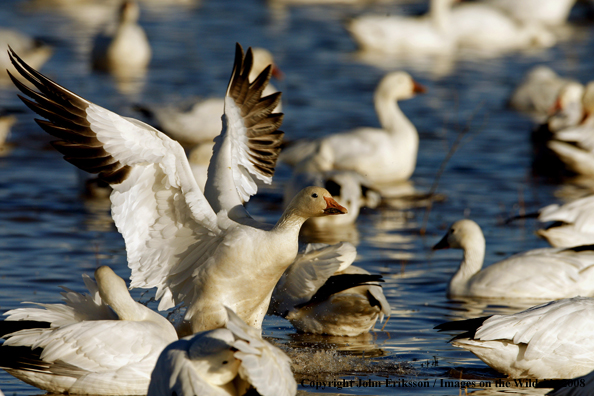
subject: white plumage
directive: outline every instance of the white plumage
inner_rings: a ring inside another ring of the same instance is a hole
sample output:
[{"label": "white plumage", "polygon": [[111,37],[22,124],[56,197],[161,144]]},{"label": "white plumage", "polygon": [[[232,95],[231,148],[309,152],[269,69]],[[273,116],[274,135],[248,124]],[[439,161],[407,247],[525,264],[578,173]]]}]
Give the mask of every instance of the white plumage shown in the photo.
[{"label": "white plumage", "polygon": [[538,217],[539,221],[544,222],[558,222],[546,228],[538,230],[537,234],[548,241],[553,247],[567,247],[594,244],[594,196],[587,196],[563,205],[553,204],[540,209]]},{"label": "white plumage", "polygon": [[231,310],[227,309],[228,319],[224,329],[217,329],[199,333],[179,340],[171,344],[162,352],[152,373],[148,396],[162,396],[166,395],[191,396],[197,395],[212,396],[222,395],[229,396],[239,396],[245,394],[246,390],[253,388],[262,396],[291,396],[296,394],[297,386],[291,371],[290,360],[282,351],[263,340],[258,330],[248,326]]},{"label": "white plumage", "polygon": [[464,257],[458,269],[449,282],[447,292],[448,297],[460,296],[490,298],[554,299],[584,295],[594,295],[594,250],[590,247],[564,248],[546,248],[532,250],[517,254],[482,269],[485,252],[485,239],[479,226],[471,220],[464,220],[455,222],[441,241],[433,249],[456,248],[464,250]]}]

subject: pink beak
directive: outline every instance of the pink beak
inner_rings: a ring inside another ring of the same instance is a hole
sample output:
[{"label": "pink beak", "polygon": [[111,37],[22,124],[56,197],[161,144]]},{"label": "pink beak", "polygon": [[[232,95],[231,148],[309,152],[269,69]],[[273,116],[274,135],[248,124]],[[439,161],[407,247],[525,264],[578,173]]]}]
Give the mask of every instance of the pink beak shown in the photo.
[{"label": "pink beak", "polygon": [[332,197],[328,197],[324,196],[324,200],[326,201],[327,205],[326,209],[324,209],[324,213],[329,215],[344,214],[348,213],[347,209],[342,206],[335,201]]}]

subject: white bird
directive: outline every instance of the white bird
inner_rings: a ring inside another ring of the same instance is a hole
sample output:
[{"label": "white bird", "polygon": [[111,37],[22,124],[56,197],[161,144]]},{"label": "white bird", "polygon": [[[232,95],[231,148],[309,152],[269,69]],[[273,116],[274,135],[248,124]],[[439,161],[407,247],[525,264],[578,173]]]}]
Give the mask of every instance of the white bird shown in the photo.
[{"label": "white bird", "polygon": [[365,15],[355,18],[349,22],[347,28],[360,48],[365,51],[393,54],[403,54],[416,56],[430,54],[442,54],[452,52],[455,48],[455,42],[451,33],[452,25],[450,19],[450,10],[452,3],[457,0],[430,0],[429,13],[421,17],[412,17],[388,15]]},{"label": "white bird", "polygon": [[5,70],[9,70],[14,74],[15,70],[10,61],[8,53],[9,46],[16,52],[22,55],[24,60],[35,68],[40,68],[52,56],[53,48],[21,32],[12,29],[0,28],[0,80],[5,80],[9,77]]},{"label": "white bird", "polygon": [[485,4],[472,3],[474,4],[462,4],[452,9],[450,14],[451,32],[457,45],[462,48],[470,48],[489,53],[497,53],[512,50],[518,50],[533,47],[545,48],[553,46],[556,42],[556,36],[544,26],[538,22],[522,23],[507,15],[498,9]]},{"label": "white bird", "polygon": [[339,336],[356,336],[369,331],[373,328],[377,320],[383,321],[384,315],[390,316],[391,310],[379,283],[383,281],[380,275],[373,275],[361,268],[351,265],[357,254],[355,247],[349,243],[343,242],[335,245],[308,244],[303,253],[299,254],[294,262],[284,273],[273,292],[269,313],[281,316],[289,320],[294,327],[301,332]]},{"label": "white bird", "polygon": [[573,80],[561,77],[548,66],[538,65],[531,69],[526,75],[521,83],[514,91],[509,102],[511,107],[519,111],[526,113],[537,122],[541,123],[545,122],[550,115],[551,110],[554,106],[562,87]]},{"label": "white bird", "polygon": [[190,333],[222,327],[227,319],[225,306],[230,307],[249,325],[259,328],[268,307],[272,291],[281,275],[297,256],[300,226],[310,217],[345,213],[345,209],[336,203],[325,189],[311,186],[298,194],[274,226],[257,222],[249,216],[243,205],[258,190],[254,177],[266,183],[271,183],[283,133],[276,130],[282,121],[282,114],[270,114],[279,101],[280,93],[264,98],[260,96],[270,76],[270,68],[266,68],[254,82],[247,81],[254,57],[249,49],[244,59],[242,47],[237,44],[234,67],[225,102],[224,129],[216,140],[204,193],[200,189],[192,173],[185,153],[181,145],[157,130],[135,119],[122,117],[90,102],[61,87],[25,64],[13,53],[13,59],[17,70],[42,92],[36,92],[14,79],[18,88],[37,102],[23,99],[29,107],[51,121],[37,121],[44,130],[60,139],[53,143],[68,161],[85,170],[96,173],[112,187],[112,216],[118,229],[124,238],[131,274],[131,287],[157,288],[156,297],[160,301],[159,309],[167,309],[181,303],[188,307],[185,316]]},{"label": "white bird", "polygon": [[94,69],[112,72],[119,74],[131,75],[140,70],[144,70],[148,65],[152,56],[151,48],[143,28],[137,24],[140,12],[137,3],[133,1],[125,0],[119,9],[117,23],[104,32],[95,37],[91,54],[92,65]]},{"label": "white bird", "polygon": [[161,354],[151,375],[151,381],[147,396],[163,396],[167,395],[188,396],[202,395],[241,396],[253,388],[260,396],[291,396],[296,394],[297,386],[292,372],[290,359],[286,354],[263,339],[258,330],[247,325],[231,310],[227,309],[228,319],[224,329],[217,329],[199,333],[179,340],[169,345]]},{"label": "white bird", "polygon": [[294,196],[302,189],[308,186],[317,186],[326,188],[337,202],[348,210],[348,213],[342,216],[331,216],[311,218],[307,223],[322,228],[351,224],[355,222],[362,207],[376,208],[381,200],[380,194],[371,187],[371,183],[362,175],[353,171],[332,170],[334,163],[332,149],[327,142],[321,141],[314,153],[300,161],[295,167],[291,178],[284,186],[284,206],[288,205]]},{"label": "white bird", "polygon": [[500,315],[445,323],[436,327],[441,331],[460,330],[466,331],[452,339],[452,345],[469,350],[492,368],[513,378],[527,377],[540,379],[559,378],[572,378],[586,374],[594,369],[594,344],[592,334],[594,326],[594,298],[574,297],[535,306],[519,313],[508,315]]},{"label": "white bird", "polygon": [[555,204],[549,205],[539,210],[538,219],[541,222],[555,222],[550,226],[537,231],[537,235],[545,239],[554,247],[567,247],[594,244],[594,196],[587,196],[563,205]]},{"label": "white bird", "polygon": [[548,248],[536,249],[517,254],[489,266],[481,270],[485,254],[485,239],[479,226],[473,220],[463,219],[454,223],[442,240],[435,245],[433,249],[457,248],[464,250],[464,257],[458,269],[449,282],[447,292],[448,297],[514,298],[525,299],[554,299],[585,295],[594,295],[594,247],[590,246],[571,248]]},{"label": "white bird", "polygon": [[[558,385],[556,380],[548,381],[544,381],[540,385],[544,388],[554,387],[554,389],[546,394],[549,396],[590,396],[594,391],[594,371],[577,378],[562,380]],[[555,383],[554,385],[550,386],[550,383]]]},{"label": "white bird", "polygon": [[398,107],[397,101],[412,98],[417,94],[425,91],[407,72],[392,72],[383,78],[376,89],[374,97],[375,108],[382,128],[362,127],[349,132],[339,133],[328,136],[316,141],[298,143],[284,150],[280,159],[292,166],[316,150],[321,141],[330,146],[332,154],[333,169],[355,171],[367,178],[374,185],[407,180],[413,173],[416,165],[419,137],[415,127]]},{"label": "white bird", "polygon": [[[221,115],[224,111],[224,98],[210,98],[194,102],[189,110],[182,109],[175,105],[147,106],[137,106],[138,110],[156,121],[160,128],[172,138],[190,146],[211,142],[221,131]],[[278,78],[282,78],[282,73],[276,65],[272,54],[264,48],[253,48],[254,63],[248,80],[253,82],[263,70],[270,65],[272,69],[272,75]],[[262,95],[266,96],[278,92],[272,85],[268,84]],[[273,112],[278,113],[283,112],[280,100]]]},{"label": "white bird", "polygon": [[89,294],[82,294],[66,289],[62,294],[65,304],[36,304],[41,308],[20,308],[6,312],[7,318],[0,325],[5,341],[1,347],[0,366],[12,375],[34,386],[52,393],[115,395],[143,395],[147,392],[151,372],[162,350],[178,338],[173,325],[164,317],[132,299],[123,280],[108,267],[102,266],[95,271],[96,283],[87,276],[82,275]]},{"label": "white bird", "polygon": [[539,22],[548,25],[560,25],[565,23],[576,0],[482,0],[491,6],[496,7],[507,13],[515,19],[524,22]]}]

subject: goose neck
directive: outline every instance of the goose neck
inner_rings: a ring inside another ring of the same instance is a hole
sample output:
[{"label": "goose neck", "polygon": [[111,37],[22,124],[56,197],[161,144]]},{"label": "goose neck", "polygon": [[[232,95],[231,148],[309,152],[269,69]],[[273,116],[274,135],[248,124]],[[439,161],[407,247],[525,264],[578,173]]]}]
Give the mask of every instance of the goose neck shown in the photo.
[{"label": "goose neck", "polygon": [[110,290],[106,292],[105,288],[99,285],[99,292],[101,297],[113,310],[118,316],[120,320],[139,321],[145,319],[145,314],[141,306],[135,301],[131,297],[127,289],[121,290]]},{"label": "goose neck", "polygon": [[416,134],[416,129],[399,107],[395,98],[391,98],[376,94],[375,101],[375,108],[381,125],[383,129],[392,132],[392,134],[403,133],[412,133]]},{"label": "goose neck", "polygon": [[480,240],[476,240],[473,243],[463,247],[464,254],[463,259],[456,273],[452,279],[451,285],[464,285],[477,273],[481,270],[484,261],[485,251],[485,246],[484,237]]},{"label": "goose neck", "polygon": [[280,218],[275,225],[273,229],[275,231],[287,231],[291,232],[294,231],[298,233],[301,227],[307,218],[299,214],[295,208],[288,207]]},{"label": "goose neck", "polygon": [[445,33],[449,31],[450,27],[450,22],[451,0],[430,0],[429,16],[432,23],[440,32]]}]

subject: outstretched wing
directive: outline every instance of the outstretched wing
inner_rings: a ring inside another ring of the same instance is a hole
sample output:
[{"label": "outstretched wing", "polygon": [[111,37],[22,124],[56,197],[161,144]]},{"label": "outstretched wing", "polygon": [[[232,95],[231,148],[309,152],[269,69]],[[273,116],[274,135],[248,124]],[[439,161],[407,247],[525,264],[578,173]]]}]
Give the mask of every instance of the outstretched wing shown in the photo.
[{"label": "outstretched wing", "polygon": [[194,179],[183,148],[176,142],[157,130],[137,120],[120,116],[88,101],[57,84],[29,66],[11,50],[10,57],[17,71],[40,91],[29,88],[11,75],[14,84],[33,101],[19,95],[25,104],[47,120],[35,120],[45,131],[59,139],[53,142],[54,147],[63,154],[65,159],[85,171],[96,173],[112,186],[112,213],[115,223],[125,240],[129,266],[132,270],[131,287],[158,288],[156,298],[163,298],[158,309],[167,309],[183,300],[180,290],[188,288],[180,282],[188,282],[189,276],[179,281],[179,273],[192,273],[192,268],[203,262],[220,234],[216,216]]},{"label": "outstretched wing", "polygon": [[208,177],[205,189],[205,195],[215,212],[225,210],[231,215],[248,216],[242,205],[258,191],[254,177],[270,185],[273,176],[284,132],[276,130],[282,125],[283,113],[271,113],[280,101],[280,92],[261,98],[262,93],[267,85],[271,75],[271,66],[267,67],[253,82],[248,81],[253,62],[253,51],[249,48],[244,58],[242,46],[237,44],[233,71],[227,91],[223,119],[223,129],[220,135],[215,138],[215,144],[208,171]]},{"label": "outstretched wing", "polygon": [[295,260],[282,276],[273,292],[269,313],[283,315],[297,305],[308,302],[333,274],[350,266],[356,257],[356,248],[348,242],[342,242],[334,245],[314,244],[307,245],[305,252],[297,256]]}]

